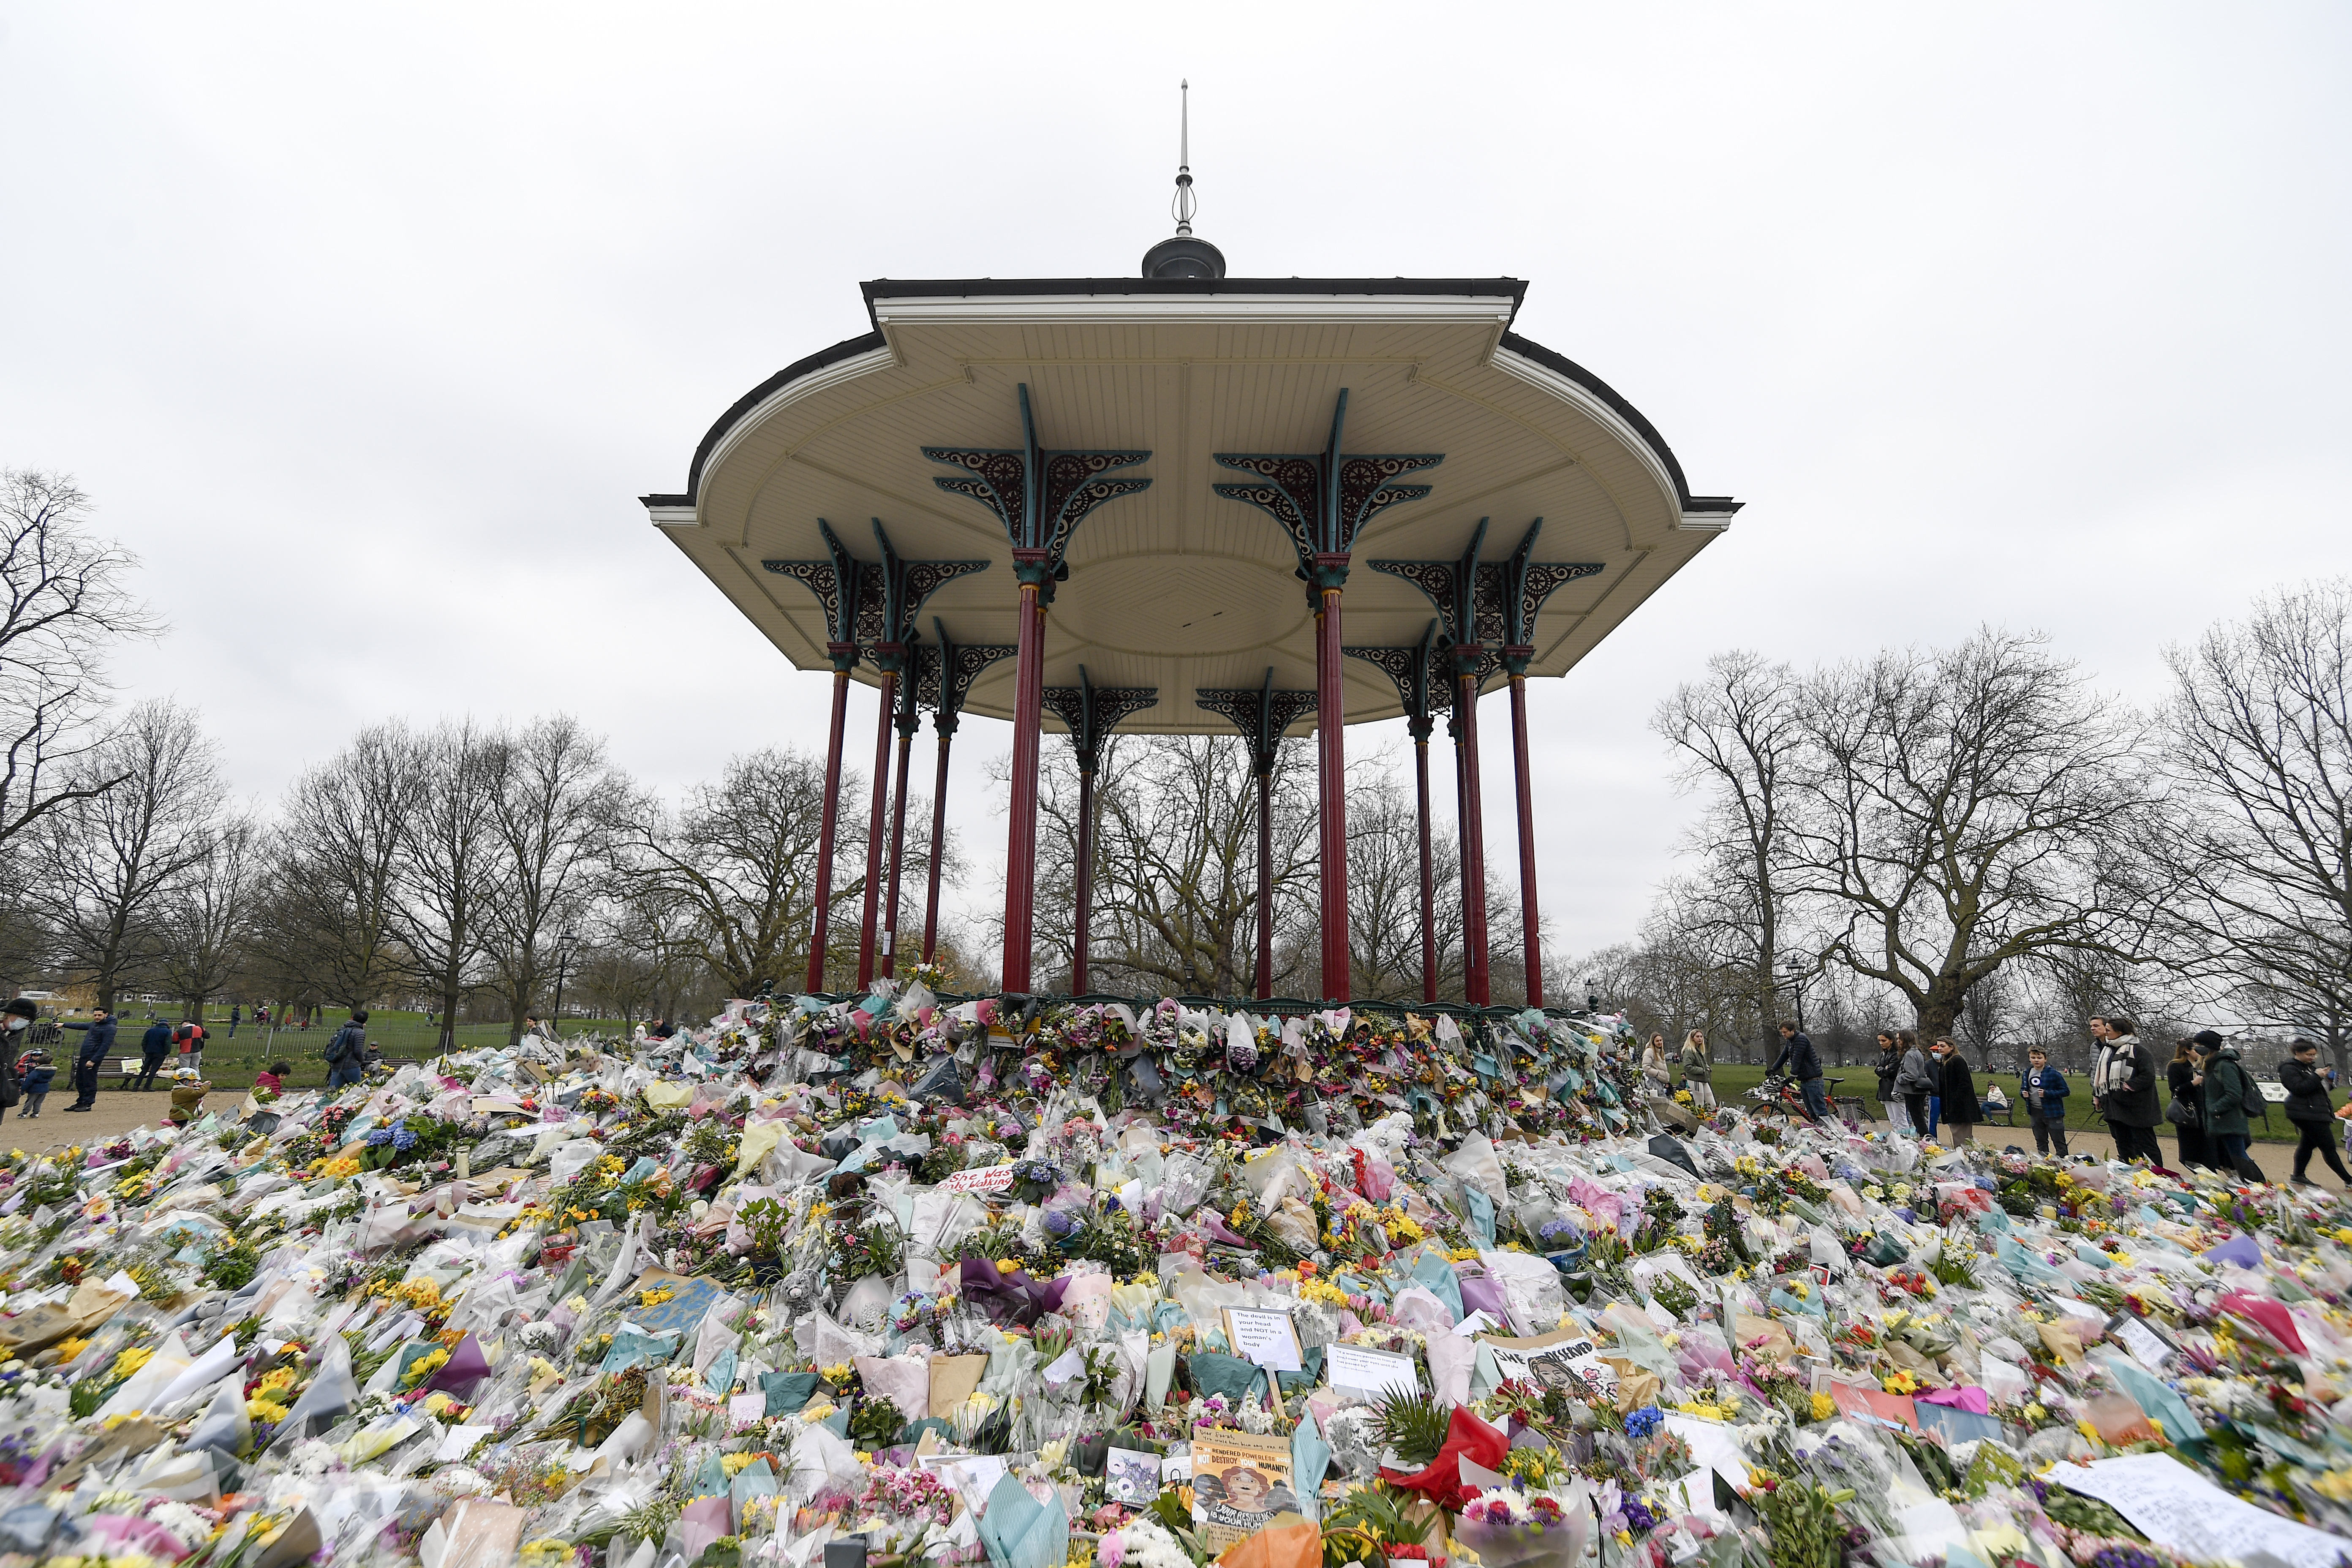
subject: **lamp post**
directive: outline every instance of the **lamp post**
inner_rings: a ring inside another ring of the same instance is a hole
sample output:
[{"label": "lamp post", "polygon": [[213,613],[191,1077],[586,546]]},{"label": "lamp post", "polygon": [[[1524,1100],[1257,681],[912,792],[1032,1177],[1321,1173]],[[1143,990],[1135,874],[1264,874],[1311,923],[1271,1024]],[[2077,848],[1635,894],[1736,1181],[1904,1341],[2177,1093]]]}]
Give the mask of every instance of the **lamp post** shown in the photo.
[{"label": "lamp post", "polygon": [[1601,1000],[1599,994],[1599,981],[1589,977],[1585,984],[1587,994],[1588,1011],[1596,1017],[1601,1012]]},{"label": "lamp post", "polygon": [[1794,996],[1795,1020],[1800,1033],[1808,1032],[1805,1023],[1803,999],[1804,961],[1790,955],[1783,962],[1783,969]]},{"label": "lamp post", "polygon": [[560,1037],[562,1000],[570,956],[578,940],[576,931],[567,928],[561,931],[558,937],[558,952],[559,964],[550,1026],[556,1037]]}]

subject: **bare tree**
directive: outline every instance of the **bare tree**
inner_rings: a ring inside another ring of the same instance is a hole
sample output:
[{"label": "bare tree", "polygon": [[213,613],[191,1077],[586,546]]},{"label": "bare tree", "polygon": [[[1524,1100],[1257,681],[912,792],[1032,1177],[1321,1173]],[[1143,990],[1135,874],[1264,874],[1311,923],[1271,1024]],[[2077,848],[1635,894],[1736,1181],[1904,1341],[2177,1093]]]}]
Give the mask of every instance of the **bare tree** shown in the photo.
[{"label": "bare tree", "polygon": [[399,935],[398,908],[403,850],[424,791],[416,744],[404,727],[391,723],[364,730],[336,757],[304,774],[287,794],[258,921],[257,942],[272,988],[284,997],[307,1003],[330,1000],[346,1006],[368,1005],[409,966]]},{"label": "bare tree", "polygon": [[[1350,994],[1368,1000],[1415,1003],[1423,995],[1418,806],[1384,758],[1367,758],[1361,768],[1352,767],[1348,802]],[[1457,1002],[1463,995],[1463,912],[1461,898],[1444,895],[1462,886],[1458,847],[1451,831],[1432,829],[1433,885],[1440,891],[1433,905],[1439,999]],[[1490,948],[1501,954],[1509,945],[1490,905]],[[1507,961],[1492,971],[1507,980],[1524,972]],[[1301,959],[1313,960],[1320,942],[1294,944]],[[1302,846],[1311,858],[1316,840],[1310,826]],[[1319,928],[1319,910],[1307,916],[1308,925]]]},{"label": "bare tree", "polygon": [[211,834],[203,858],[166,900],[160,922],[163,953],[162,973],[170,994],[182,999],[187,1020],[202,1020],[206,1000],[224,992],[246,960],[267,854],[266,837],[259,818],[248,810],[222,818]]},{"label": "bare tree", "polygon": [[[1097,811],[1096,884],[1089,957],[1100,988],[1223,995],[1248,993],[1254,983],[1257,835],[1256,786],[1246,748],[1238,737],[1113,734],[1105,744],[1095,798]],[[1077,771],[1068,748],[1052,747],[1040,766],[1040,858],[1034,941],[1047,973],[1069,973],[1074,955]],[[1291,929],[1314,864],[1310,760],[1300,742],[1286,742],[1278,754],[1274,779],[1274,886],[1277,931]],[[1292,952],[1277,951],[1276,991],[1282,990]]]},{"label": "bare tree", "polygon": [[85,763],[93,738],[89,722],[110,695],[102,663],[110,646],[123,639],[155,636],[161,628],[125,584],[137,559],[119,546],[87,533],[91,504],[68,479],[26,470],[0,469],[0,847],[63,805],[107,791],[128,775]]},{"label": "bare tree", "polygon": [[92,985],[100,1005],[111,1010],[125,985],[154,975],[164,952],[163,925],[166,908],[211,852],[224,795],[215,751],[192,711],[162,699],[136,706],[80,759],[72,776],[91,785],[65,792],[43,818],[47,869],[60,893],[56,901],[62,967],[68,975]]},{"label": "bare tree", "polygon": [[566,714],[536,721],[499,748],[491,805],[497,864],[497,891],[487,911],[489,938],[498,981],[509,1005],[510,1042],[517,1041],[546,973],[546,944],[567,922],[578,919],[596,871],[608,856],[627,799],[626,784],[607,763],[604,742]]},{"label": "bare tree", "polygon": [[1717,955],[1717,962],[1741,970],[1750,994],[1754,1026],[1767,1032],[1780,1009],[1775,992],[1788,897],[1781,881],[1790,847],[1791,779],[1806,741],[1798,681],[1789,668],[1746,650],[1730,650],[1709,658],[1705,679],[1683,685],[1655,710],[1652,727],[1682,752],[1681,783],[1710,791],[1708,807],[1692,837],[1708,868],[1706,876],[1680,900],[1683,928]]},{"label": "bare tree", "polygon": [[[697,785],[674,818],[651,799],[638,801],[628,815],[622,844],[621,878],[631,895],[681,916],[681,939],[732,996],[750,996],[766,983],[793,987],[805,966],[814,904],[814,867],[824,787],[823,762],[799,752],[769,749],[731,759],[719,784]],[[829,965],[854,961],[856,923],[837,919],[841,909],[863,900],[863,879],[855,877],[833,889]],[[856,820],[859,785],[845,777],[841,789],[841,819]]]},{"label": "bare tree", "polygon": [[1803,710],[1805,761],[1790,825],[1803,880],[1787,890],[1819,900],[1834,924],[1824,956],[1898,990],[1915,1008],[1923,1035],[1949,1034],[1969,988],[2005,964],[2063,951],[2095,952],[2124,963],[2140,959],[2153,898],[2137,856],[2153,810],[2139,764],[2140,726],[2129,713],[2087,691],[2074,666],[2049,654],[2045,638],[1985,630],[1952,650],[1888,652],[1865,664],[1824,670],[1808,681]]},{"label": "bare tree", "polygon": [[2170,743],[2165,752],[2182,808],[2175,816],[2179,857],[2190,872],[2190,893],[2175,932],[2192,968],[2230,980],[2246,1001],[2286,1014],[2327,1046],[2340,1072],[2352,1073],[2352,580],[2338,579],[2268,595],[2243,623],[2215,626],[2193,647],[2167,650],[2176,686],[2163,717]]},{"label": "bare tree", "polygon": [[440,1021],[437,1050],[453,1049],[457,1014],[485,978],[499,868],[496,820],[506,737],[477,728],[470,720],[443,725],[413,742],[418,793],[403,827],[392,920],[407,956],[407,973],[433,1002]]}]

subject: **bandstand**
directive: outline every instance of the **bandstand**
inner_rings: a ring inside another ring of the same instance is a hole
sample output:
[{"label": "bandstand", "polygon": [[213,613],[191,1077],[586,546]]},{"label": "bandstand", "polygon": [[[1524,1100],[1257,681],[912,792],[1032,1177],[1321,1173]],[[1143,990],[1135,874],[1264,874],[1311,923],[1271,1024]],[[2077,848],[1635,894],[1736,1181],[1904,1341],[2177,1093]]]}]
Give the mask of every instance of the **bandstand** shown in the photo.
[{"label": "bandstand", "polygon": [[[1318,738],[1323,997],[1349,999],[1344,726],[1403,715],[1414,742],[1420,816],[1423,1000],[1436,998],[1428,741],[1441,714],[1454,741],[1466,999],[1488,1001],[1477,697],[1499,679],[1509,699],[1528,999],[1543,1000],[1526,682],[1565,674],[1727,525],[1739,502],[1692,493],[1667,443],[1633,405],[1580,365],[1512,331],[1527,284],[1511,279],[1232,279],[1217,248],[1191,233],[1190,171],[1179,174],[1179,227],[1129,279],[878,280],[863,285],[872,330],[793,363],[736,401],[696,447],[684,492],[643,497],[652,519],[796,668],[832,672],[827,781],[806,989],[823,991],[847,704],[853,684],[879,689],[856,984],[892,973],[911,742],[925,710],[937,728],[932,844],[941,837],[953,734],[967,713],[1013,723],[1002,989],[1030,992],[1039,761],[1048,721],[1071,738],[1086,790],[1110,731],[1241,732],[1256,770],[1261,805],[1255,994],[1270,995],[1272,952],[1264,805],[1278,741],[1310,729]],[[1081,826],[1073,990],[1086,992],[1093,847]],[[940,881],[933,854],[920,952],[936,942]]]}]

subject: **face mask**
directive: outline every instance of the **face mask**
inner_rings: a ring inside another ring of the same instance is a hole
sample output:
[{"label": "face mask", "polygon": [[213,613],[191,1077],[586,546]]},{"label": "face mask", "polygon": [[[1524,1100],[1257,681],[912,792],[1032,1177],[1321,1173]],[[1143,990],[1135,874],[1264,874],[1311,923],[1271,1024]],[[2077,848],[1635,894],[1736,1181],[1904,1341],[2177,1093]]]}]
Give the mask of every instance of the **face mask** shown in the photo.
[{"label": "face mask", "polygon": [[6,1026],[11,1032],[19,1031],[26,1027],[29,1021],[19,1016],[10,1015],[6,1021]]}]

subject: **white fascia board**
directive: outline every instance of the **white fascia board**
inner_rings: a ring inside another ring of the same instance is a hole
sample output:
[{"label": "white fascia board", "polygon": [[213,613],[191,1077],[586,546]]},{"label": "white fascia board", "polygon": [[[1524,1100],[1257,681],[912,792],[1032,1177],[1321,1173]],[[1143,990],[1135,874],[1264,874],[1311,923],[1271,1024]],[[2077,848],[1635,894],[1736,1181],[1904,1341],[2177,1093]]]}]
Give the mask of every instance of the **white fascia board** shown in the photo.
[{"label": "white fascia board", "polygon": [[1708,514],[1685,513],[1679,490],[1668,468],[1645,438],[1606,403],[1572,380],[1531,359],[1498,347],[1490,359],[1494,368],[1570,405],[1609,431],[1622,447],[1633,454],[1653,479],[1675,528],[1710,528],[1718,532],[1727,525],[1719,520],[1711,524],[1696,520]]},{"label": "white fascia board", "polygon": [[698,521],[696,506],[690,504],[647,503],[647,510],[650,521],[656,526],[667,528],[698,526]]},{"label": "white fascia board", "polygon": [[1499,331],[1508,325],[1517,302],[1507,297],[1318,295],[1087,295],[1024,297],[972,296],[877,300],[872,305],[875,321],[886,332],[898,326],[952,325],[1207,324],[1243,322],[1260,324],[1338,324],[1341,323],[1478,325]]},{"label": "white fascia board", "polygon": [[761,427],[773,415],[794,403],[860,377],[897,366],[896,352],[886,345],[823,367],[781,386],[752,408],[737,418],[711,451],[700,471],[705,483],[723,467],[736,444]]}]

